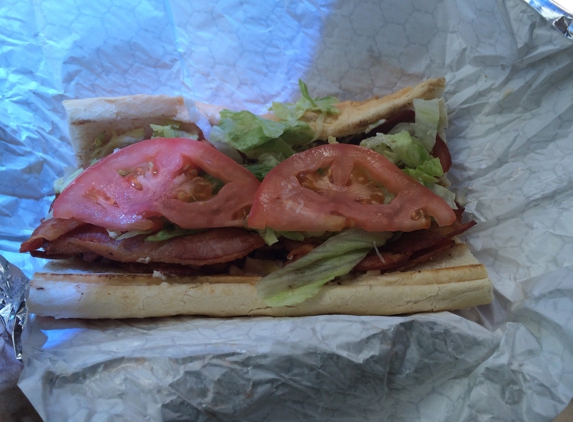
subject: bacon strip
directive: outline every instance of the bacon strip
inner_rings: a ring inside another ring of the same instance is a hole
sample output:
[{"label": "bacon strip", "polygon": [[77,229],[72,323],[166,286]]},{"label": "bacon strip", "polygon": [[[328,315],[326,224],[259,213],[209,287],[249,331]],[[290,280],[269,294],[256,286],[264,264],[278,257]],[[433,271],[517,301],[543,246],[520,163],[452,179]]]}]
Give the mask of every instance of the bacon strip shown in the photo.
[{"label": "bacon strip", "polygon": [[354,269],[354,271],[368,271],[377,270],[386,271],[399,269],[414,265],[429,259],[453,247],[456,244],[450,239],[466,231],[475,225],[475,220],[464,224],[457,220],[454,224],[444,227],[433,226],[429,229],[405,233],[396,241],[388,244],[380,251],[382,259],[374,252],[365,257]]},{"label": "bacon strip", "polygon": [[[393,271],[410,267],[428,260],[453,247],[455,243],[452,238],[466,231],[475,225],[474,221],[466,223],[457,220],[452,225],[444,227],[432,225],[429,229],[403,233],[400,238],[379,248],[378,253],[374,251],[364,258],[353,270],[357,272],[378,270],[384,272]],[[303,242],[281,239],[290,252],[288,256],[291,263],[305,255],[319,245],[311,242]],[[460,208],[460,218],[464,208]]]},{"label": "bacon strip", "polygon": [[[28,241],[22,243],[21,252],[30,252],[32,256],[53,259],[68,258],[80,255],[87,261],[92,261],[101,257],[117,262],[136,264],[140,267],[147,267],[142,261],[165,266],[173,273],[202,272],[198,268],[228,263],[241,258],[264,246],[264,242],[258,234],[237,228],[211,229],[201,233],[175,238],[162,242],[145,242],[145,234],[118,241],[111,238],[105,229],[73,220],[51,219],[44,221],[34,232]],[[427,260],[453,247],[455,243],[452,238],[464,232],[476,224],[472,221],[465,224],[458,220],[454,224],[444,227],[433,226],[429,229],[403,233],[399,239],[380,248],[379,253],[373,252],[355,267],[353,271],[366,271],[379,270],[384,272],[407,268]],[[293,261],[305,255],[320,243],[309,241],[304,243],[281,238],[285,247],[290,251],[289,260]],[[217,271],[224,272],[224,268],[216,267]],[[463,213],[463,208],[459,207],[459,214]]]},{"label": "bacon strip", "polygon": [[87,254],[92,259],[94,254],[114,261],[139,263],[163,263],[201,266],[232,261],[245,256],[254,250],[264,245],[264,241],[258,234],[238,228],[211,229],[201,233],[173,238],[162,242],[151,242],[145,241],[145,234],[121,240],[115,240],[110,237],[105,229],[91,225],[85,226],[64,235],[53,241],[47,241],[43,243],[44,251],[36,251],[33,255],[48,258],[61,258]]},{"label": "bacon strip", "polygon": [[34,231],[31,236],[27,241],[23,242],[20,248],[20,252],[30,252],[41,248],[45,241],[52,241],[72,231],[85,224],[77,220],[73,219],[50,218],[42,221],[40,225]]},{"label": "bacon strip", "polygon": [[412,109],[405,109],[388,119],[369,133],[388,133],[392,129],[399,123],[413,123],[415,120],[415,111]]},{"label": "bacon strip", "polygon": [[[367,134],[353,135],[351,143],[358,144],[363,140],[377,133],[381,133],[388,134],[398,123],[411,123],[415,122],[415,111],[412,109],[406,109],[388,119],[383,123],[372,130]],[[436,137],[436,141],[430,155],[439,159],[444,173],[450,169],[452,164],[452,160],[450,152],[447,145],[438,134]]]},{"label": "bacon strip", "polygon": [[452,160],[451,155],[446,143],[442,140],[440,136],[436,136],[436,141],[432,150],[430,154],[434,157],[437,157],[440,161],[441,166],[444,173],[450,169],[452,164]]}]

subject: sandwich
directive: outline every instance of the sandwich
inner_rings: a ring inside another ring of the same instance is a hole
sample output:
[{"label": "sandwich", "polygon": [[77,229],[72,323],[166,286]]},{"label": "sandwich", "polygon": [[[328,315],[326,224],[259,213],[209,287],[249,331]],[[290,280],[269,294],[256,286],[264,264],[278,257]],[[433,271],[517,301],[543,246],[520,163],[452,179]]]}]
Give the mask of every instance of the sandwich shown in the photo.
[{"label": "sandwich", "polygon": [[55,184],[56,196],[48,215],[21,246],[21,251],[51,261],[32,278],[28,301],[31,313],[59,318],[136,318],[180,315],[231,316],[297,316],[325,314],[389,315],[460,309],[492,302],[492,285],[485,268],[458,237],[476,224],[465,217],[463,207],[449,188],[447,173],[453,162],[445,138],[447,115],[443,98],[445,79],[432,78],[384,97],[342,102],[333,97],[313,98],[300,80],[301,99],[294,103],[273,103],[265,116],[187,101],[180,97],[142,95],[65,101],[70,137],[79,165]]}]

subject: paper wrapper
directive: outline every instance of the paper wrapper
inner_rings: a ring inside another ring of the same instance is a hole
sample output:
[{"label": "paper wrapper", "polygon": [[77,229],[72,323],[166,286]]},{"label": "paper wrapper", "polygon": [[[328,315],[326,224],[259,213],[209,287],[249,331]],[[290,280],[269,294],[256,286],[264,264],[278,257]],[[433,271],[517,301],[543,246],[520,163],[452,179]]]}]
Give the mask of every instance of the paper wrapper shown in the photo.
[{"label": "paper wrapper", "polygon": [[47,212],[53,193],[51,185],[75,161],[67,136],[62,99],[146,93],[182,94],[193,99],[261,113],[272,102],[298,99],[297,79],[304,79],[314,96],[332,94],[342,99],[364,99],[436,76],[447,77],[446,99],[450,111],[449,144],[455,164],[449,174],[455,189],[467,199],[467,210],[480,223],[463,237],[486,266],[497,290],[494,304],[460,312],[392,317],[323,316],[303,318],[246,318],[224,319],[183,318],[118,321],[60,321],[32,317],[23,342],[24,368],[18,384],[45,420],[327,420],[331,421],[400,420],[552,420],[573,396],[573,241],[573,106],[573,44],[523,1],[425,1],[206,2],[100,1],[43,1],[0,5],[0,58],[3,87],[0,105],[0,253],[29,276],[44,263],[19,254],[17,249]]}]

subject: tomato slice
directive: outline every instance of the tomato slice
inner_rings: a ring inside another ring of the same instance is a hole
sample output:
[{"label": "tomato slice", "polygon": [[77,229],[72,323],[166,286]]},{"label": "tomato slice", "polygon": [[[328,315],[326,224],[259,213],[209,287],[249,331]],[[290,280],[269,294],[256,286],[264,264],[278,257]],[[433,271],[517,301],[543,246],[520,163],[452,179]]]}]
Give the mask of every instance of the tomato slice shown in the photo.
[{"label": "tomato slice", "polygon": [[456,219],[455,213],[446,202],[421,184],[408,176],[383,156],[366,148],[348,144],[330,144],[313,148],[292,156],[278,165],[268,173],[257,192],[248,220],[249,227],[257,229],[270,228],[280,231],[339,231],[348,227],[358,227],[370,231],[411,231],[430,227],[432,216],[440,226],[452,224]]},{"label": "tomato slice", "polygon": [[[53,205],[54,218],[71,218],[109,229],[121,231],[136,230],[148,230],[156,227],[161,216],[183,228],[240,227],[246,225],[246,218],[260,182],[247,170],[211,146],[194,140],[179,138],[156,138],[131,145],[106,157],[84,171],[58,196]],[[213,193],[213,181],[203,172],[225,184],[217,193]]]}]

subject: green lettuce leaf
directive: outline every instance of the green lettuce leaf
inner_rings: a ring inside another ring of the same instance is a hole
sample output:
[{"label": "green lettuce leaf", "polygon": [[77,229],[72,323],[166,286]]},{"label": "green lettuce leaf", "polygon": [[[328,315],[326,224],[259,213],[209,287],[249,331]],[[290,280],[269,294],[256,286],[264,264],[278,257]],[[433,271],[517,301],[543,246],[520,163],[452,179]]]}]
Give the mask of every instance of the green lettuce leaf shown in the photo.
[{"label": "green lettuce leaf", "polygon": [[270,228],[266,228],[263,230],[258,230],[259,234],[263,239],[268,246],[272,245],[278,242],[279,241],[278,239],[277,232]]},{"label": "green lettuce leaf", "polygon": [[418,138],[428,152],[431,152],[434,146],[436,137],[440,123],[440,112],[441,108],[439,99],[426,100],[420,99],[414,99],[413,103],[415,112],[415,131],[414,135]]},{"label": "green lettuce leaf", "polygon": [[260,161],[269,160],[271,156],[278,162],[283,161],[294,154],[296,151],[281,138],[272,139],[263,144],[244,151],[244,154],[249,158]]},{"label": "green lettuce leaf", "polygon": [[67,167],[65,171],[65,176],[56,180],[53,184],[53,188],[56,194],[60,193],[81,174],[84,170],[83,168],[75,169],[71,167]]},{"label": "green lettuce leaf", "polygon": [[285,103],[273,102],[271,107],[268,109],[278,118],[282,120],[289,121],[298,120],[308,111],[313,111],[326,114],[339,114],[340,110],[334,106],[339,102],[337,98],[330,96],[319,98],[312,98],[309,93],[307,85],[303,81],[299,79],[299,86],[302,96],[296,103]]},{"label": "green lettuce leaf", "polygon": [[378,134],[374,137],[363,140],[360,145],[371,149],[383,155],[395,164],[403,163],[406,167],[415,168],[428,160],[432,158],[418,139],[410,135],[410,133],[405,130],[395,134]]},{"label": "green lettuce leaf", "polygon": [[456,198],[456,194],[451,191],[447,188],[438,184],[434,184],[429,187],[434,193],[440,197],[453,209],[457,209]]},{"label": "green lettuce leaf", "polygon": [[398,164],[401,160],[397,153],[395,153],[389,145],[386,139],[386,135],[382,134],[378,134],[375,136],[370,138],[364,139],[359,145],[368,148],[382,155],[394,164]]},{"label": "green lettuce leaf", "polygon": [[434,191],[437,195],[441,197],[455,210],[455,194],[443,186],[438,185],[440,179],[444,174],[439,158],[431,156],[423,145],[416,137],[411,135],[408,131],[403,130],[394,134],[377,134],[376,136],[363,140],[360,145],[373,150],[383,155],[393,163],[402,168],[404,172],[424,185]]},{"label": "green lettuce leaf", "polygon": [[152,138],[187,138],[195,140],[199,139],[198,138],[198,133],[191,133],[179,130],[180,124],[176,122],[172,122],[166,125],[160,125],[150,124],[151,129],[152,127],[153,133]]},{"label": "green lettuce leaf", "polygon": [[177,237],[189,235],[198,233],[204,230],[199,229],[184,229],[174,224],[173,227],[161,230],[153,235],[146,237],[145,241],[156,242],[164,241],[172,238]]},{"label": "green lettuce leaf", "polygon": [[315,134],[306,122],[299,120],[307,111],[320,112],[323,119],[326,114],[341,112],[334,106],[338,101],[335,97],[313,98],[309,95],[307,85],[299,79],[302,98],[295,103],[274,103],[270,109],[280,121],[266,119],[247,111],[234,112],[226,109],[221,111],[219,124],[211,130],[211,142],[221,142],[228,145],[245,154],[251,159],[263,162],[262,155],[271,155],[280,162],[297,152],[310,147],[314,139]]},{"label": "green lettuce leaf", "polygon": [[108,233],[111,235],[109,236],[115,238],[115,240],[122,240],[134,237],[139,235],[152,233],[148,230],[145,231],[139,230],[134,230],[128,231],[122,234],[120,234],[115,237],[112,234],[115,232],[108,230]]},{"label": "green lettuce leaf", "polygon": [[[284,121],[278,122],[262,118],[248,111],[235,112],[228,110],[222,110],[219,124],[212,129],[211,136],[213,141],[220,141],[230,145],[236,149],[253,157],[268,152],[277,151],[273,148],[279,148],[278,152],[282,153],[286,158],[294,153],[292,147],[306,144],[312,141],[313,133],[307,123],[296,121]],[[265,146],[269,141],[275,142]]]},{"label": "green lettuce leaf", "polygon": [[439,158],[432,158],[413,168],[405,168],[403,171],[410,176],[420,181],[423,185],[429,186],[438,182],[440,177],[444,174]]},{"label": "green lettuce leaf", "polygon": [[372,233],[357,229],[348,229],[331,237],[304,257],[261,279],[256,286],[259,297],[269,306],[286,306],[300,303],[317,294],[323,285],[337,277],[348,273],[375,247],[381,246],[391,237],[391,233]]},{"label": "green lettuce leaf", "polygon": [[259,181],[262,181],[267,174],[274,166],[271,166],[264,163],[259,163],[257,164],[247,165],[243,166],[249,171],[255,175]]},{"label": "green lettuce leaf", "polygon": [[112,153],[116,149],[125,147],[134,143],[142,141],[145,136],[145,132],[143,128],[138,128],[120,135],[114,133],[110,141],[105,144],[102,144],[101,135],[94,140],[94,150],[92,154],[92,157],[94,161],[102,158]]},{"label": "green lettuce leaf", "polygon": [[321,98],[312,98],[309,93],[307,85],[299,78],[299,87],[301,91],[302,97],[299,101],[307,111],[315,111],[325,113],[339,114],[340,110],[333,106],[339,102],[337,98],[330,96],[325,97]]},{"label": "green lettuce leaf", "polygon": [[259,230],[259,234],[265,241],[269,246],[279,241],[278,238],[282,236],[288,239],[298,241],[302,241],[308,238],[317,238],[317,237],[325,239],[329,237],[331,233],[322,231],[318,232],[285,231],[276,231],[268,227],[263,230]]}]

